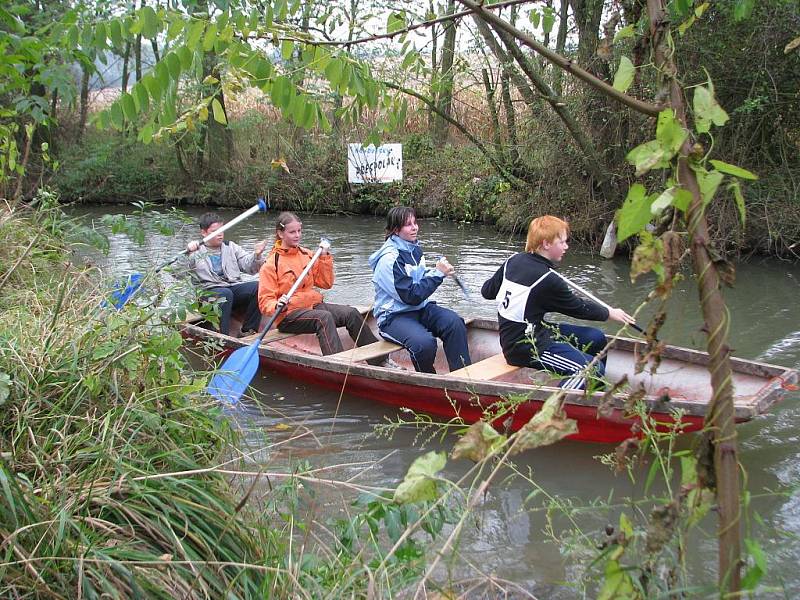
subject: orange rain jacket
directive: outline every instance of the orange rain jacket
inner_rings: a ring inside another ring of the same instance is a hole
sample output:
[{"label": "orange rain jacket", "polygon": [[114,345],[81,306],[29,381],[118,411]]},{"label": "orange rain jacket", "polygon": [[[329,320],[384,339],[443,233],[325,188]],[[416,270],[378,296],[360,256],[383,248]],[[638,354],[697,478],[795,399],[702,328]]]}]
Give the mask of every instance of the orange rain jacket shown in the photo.
[{"label": "orange rain jacket", "polygon": [[[306,248],[283,248],[278,240],[259,271],[258,305],[261,313],[268,316],[274,313],[279,298],[287,293],[310,261],[314,253]],[[322,254],[290,299],[288,305],[276,321],[275,326],[281,321],[284,315],[299,309],[309,309],[323,301],[323,296],[315,287],[326,289],[332,288],[334,281],[333,256],[329,254]]]}]

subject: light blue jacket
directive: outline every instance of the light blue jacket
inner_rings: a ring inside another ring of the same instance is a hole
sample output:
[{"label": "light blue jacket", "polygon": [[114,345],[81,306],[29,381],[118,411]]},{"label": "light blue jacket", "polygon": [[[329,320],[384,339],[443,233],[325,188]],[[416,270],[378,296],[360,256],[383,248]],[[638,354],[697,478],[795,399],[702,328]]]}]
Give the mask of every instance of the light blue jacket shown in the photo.
[{"label": "light blue jacket", "polygon": [[369,257],[369,264],[373,272],[372,280],[375,290],[373,312],[379,327],[387,318],[396,313],[420,310],[428,304],[429,298],[441,284],[445,276],[440,270],[427,268],[423,252],[418,242],[409,242],[393,234],[385,242],[382,247]]}]

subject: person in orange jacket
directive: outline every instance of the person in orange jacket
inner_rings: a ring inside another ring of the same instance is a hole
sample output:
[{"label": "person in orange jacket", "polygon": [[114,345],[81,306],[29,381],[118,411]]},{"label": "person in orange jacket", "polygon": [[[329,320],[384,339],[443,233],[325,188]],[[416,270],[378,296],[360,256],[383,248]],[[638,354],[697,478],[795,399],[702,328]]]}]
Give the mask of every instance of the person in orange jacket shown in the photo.
[{"label": "person in orange jacket", "polygon": [[[287,306],[277,319],[278,331],[289,333],[316,333],[323,356],[344,351],[336,329],[343,325],[358,347],[379,341],[354,307],[324,302],[323,296],[316,288],[331,289],[334,282],[333,256],[325,249],[290,299],[285,296],[314,255],[312,251],[300,245],[302,234],[302,223],[294,213],[282,212],[277,218],[275,230],[275,243],[259,272],[258,302],[261,313],[268,316],[274,313],[279,303]],[[376,360],[368,362],[385,366],[393,366],[387,361]]]}]

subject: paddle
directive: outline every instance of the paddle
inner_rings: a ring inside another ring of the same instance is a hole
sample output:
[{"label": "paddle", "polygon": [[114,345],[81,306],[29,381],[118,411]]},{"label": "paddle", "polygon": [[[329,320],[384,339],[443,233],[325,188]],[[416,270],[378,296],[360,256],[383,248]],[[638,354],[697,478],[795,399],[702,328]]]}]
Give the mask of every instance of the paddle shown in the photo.
[{"label": "paddle", "polygon": [[[238,401],[251,382],[259,365],[258,349],[262,340],[286,305],[279,303],[274,313],[260,334],[250,345],[241,347],[232,353],[220,367],[217,374],[211,379],[207,389],[210,394],[219,400],[234,404]],[[289,300],[313,266],[323,251],[330,249],[330,242],[323,237],[317,250],[286,295],[286,303]]]},{"label": "paddle", "polygon": [[[119,311],[140,288],[144,278],[141,273],[133,273],[123,280],[116,283],[110,297],[110,304]],[[203,245],[216,236],[237,224],[250,216],[256,212],[266,212],[268,207],[263,198],[259,198],[257,204],[225,224],[201,240],[199,244]],[[176,262],[180,257],[187,254],[188,250],[184,249],[172,258],[155,269],[157,275],[160,271]],[[109,302],[104,302],[102,306],[107,306]]]},{"label": "paddle", "polygon": [[[471,302],[471,297],[469,291],[454,271],[450,276],[458,286],[461,290],[466,300],[470,300]],[[438,254],[432,254],[432,256],[437,262],[445,256]]]},{"label": "paddle", "polygon": [[[550,272],[558,276],[571,287],[585,296],[609,310],[612,310],[611,306],[599,299],[589,292],[573,282],[557,271],[550,268]],[[634,323],[630,325],[631,327],[645,336],[645,332],[641,327]]]}]

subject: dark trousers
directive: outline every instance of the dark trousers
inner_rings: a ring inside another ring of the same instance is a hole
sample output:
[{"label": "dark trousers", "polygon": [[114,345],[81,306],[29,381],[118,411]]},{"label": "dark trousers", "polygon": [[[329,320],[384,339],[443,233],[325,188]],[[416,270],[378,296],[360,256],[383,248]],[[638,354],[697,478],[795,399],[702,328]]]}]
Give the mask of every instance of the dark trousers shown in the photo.
[{"label": "dark trousers", "polygon": [[[555,326],[558,330],[554,335],[554,342],[543,351],[537,352],[533,349],[529,365],[565,376],[560,382],[560,387],[567,389],[585,389],[587,373],[580,373],[606,345],[606,338],[602,331],[596,328],[562,323]],[[589,375],[593,378],[602,378],[605,372],[605,357],[598,361]]]},{"label": "dark trousers", "polygon": [[421,310],[397,313],[391,316],[380,325],[380,333],[385,339],[402,345],[408,350],[416,370],[421,372],[436,373],[434,366],[437,349],[437,337],[442,340],[450,372],[471,364],[467,341],[467,330],[464,322],[458,314],[431,302]]},{"label": "dark trousers", "polygon": [[294,310],[287,314],[278,326],[279,331],[289,333],[315,333],[319,341],[323,356],[343,352],[343,347],[336,328],[344,326],[358,347],[379,341],[364,322],[364,318],[354,307],[343,305],[324,303],[319,303],[311,309],[300,309]]},{"label": "dark trousers", "polygon": [[245,313],[242,327],[242,331],[257,330],[260,324],[261,316],[258,305],[258,281],[249,281],[225,287],[216,287],[205,290],[203,296],[208,297],[217,297],[225,300],[219,304],[221,309],[220,326],[220,332],[227,335],[230,331],[231,316],[234,309],[243,309]]}]

